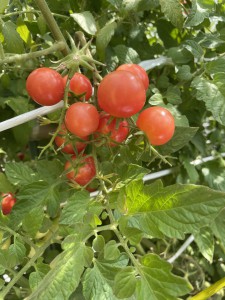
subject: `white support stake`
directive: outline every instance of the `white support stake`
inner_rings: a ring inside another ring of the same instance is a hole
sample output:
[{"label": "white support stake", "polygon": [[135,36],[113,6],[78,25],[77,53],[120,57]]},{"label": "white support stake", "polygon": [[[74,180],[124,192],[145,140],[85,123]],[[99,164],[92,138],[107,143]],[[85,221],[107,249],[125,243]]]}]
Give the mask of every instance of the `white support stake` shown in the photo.
[{"label": "white support stake", "polygon": [[20,115],[2,122],[0,122],[0,132],[9,129],[27,122],[37,118],[38,116],[42,116],[53,112],[63,107],[64,106],[64,102],[62,99],[60,102],[54,105],[50,106],[44,106],[31,111]]}]

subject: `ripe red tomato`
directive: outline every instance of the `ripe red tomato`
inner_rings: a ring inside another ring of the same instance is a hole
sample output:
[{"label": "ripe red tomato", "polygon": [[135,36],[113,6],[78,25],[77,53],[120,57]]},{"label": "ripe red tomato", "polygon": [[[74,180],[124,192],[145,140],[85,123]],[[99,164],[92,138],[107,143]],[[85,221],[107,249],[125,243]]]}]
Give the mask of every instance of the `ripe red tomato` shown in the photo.
[{"label": "ripe red tomato", "polygon": [[99,114],[97,110],[94,105],[88,103],[78,102],[73,104],[67,109],[64,122],[68,130],[75,135],[82,138],[87,136],[95,132],[98,127],[99,123]]},{"label": "ripe red tomato", "polygon": [[[67,130],[65,125],[63,124],[61,125],[61,129],[58,133],[54,141],[58,148],[62,146],[61,151],[65,153],[72,154],[76,154],[76,150],[78,154],[79,153],[86,148],[86,143],[81,141],[73,141],[73,139],[70,139],[70,137]],[[84,137],[83,139],[88,141],[88,137]]]},{"label": "ripe red tomato", "polygon": [[114,141],[118,143],[120,143],[124,141],[127,137],[129,133],[129,129],[127,120],[119,121],[118,125],[117,123],[117,119],[110,116],[111,115],[105,114],[101,114],[98,128],[96,132],[96,137],[103,135],[108,136],[111,141],[109,144],[111,146],[116,146],[117,144],[112,142]]},{"label": "ripe red tomato", "polygon": [[162,107],[155,106],[146,109],[142,111],[139,115],[136,123],[139,129],[145,132],[149,140],[152,145],[162,145],[168,142],[172,137],[174,133],[175,129],[175,124],[173,115],[166,109]]},{"label": "ripe red tomato", "polygon": [[139,77],[142,81],[144,85],[146,91],[148,88],[149,84],[149,80],[148,75],[145,70],[145,69],[140,66],[136,64],[124,64],[120,66],[116,69],[116,71],[123,70],[128,71]]},{"label": "ripe red tomato", "polygon": [[141,110],[145,104],[146,96],[144,85],[140,79],[132,73],[127,71],[114,71],[105,76],[99,85],[97,95],[98,99],[98,103],[101,109],[113,116],[118,117],[124,118],[129,117],[135,114]]},{"label": "ripe red tomato", "polygon": [[78,160],[75,155],[73,157],[72,155],[71,160],[70,160],[65,163],[65,167],[64,168],[66,172],[67,170],[66,176],[70,181],[75,182],[82,186],[84,186],[88,184],[92,178],[94,178],[96,174],[96,169],[93,157],[89,156],[87,158],[84,154],[81,160],[80,159]]},{"label": "ripe red tomato", "polygon": [[2,209],[2,213],[5,215],[9,214],[11,212],[12,208],[15,204],[16,203],[16,199],[14,195],[11,193],[5,193],[3,194],[2,195],[2,200],[1,205]]},{"label": "ripe red tomato", "polygon": [[[89,99],[92,95],[92,85],[89,79],[84,75],[80,73],[75,73],[71,79],[70,82],[70,90],[76,95],[86,94],[85,95],[85,100],[89,100]],[[67,74],[64,78],[63,76],[64,87],[66,86],[66,82],[68,77]]]},{"label": "ripe red tomato", "polygon": [[34,101],[41,105],[51,106],[57,103],[61,100],[63,99],[64,91],[64,85],[62,76],[59,73],[52,69],[46,67],[42,67],[35,70],[31,72],[26,81],[26,88],[29,95]]}]

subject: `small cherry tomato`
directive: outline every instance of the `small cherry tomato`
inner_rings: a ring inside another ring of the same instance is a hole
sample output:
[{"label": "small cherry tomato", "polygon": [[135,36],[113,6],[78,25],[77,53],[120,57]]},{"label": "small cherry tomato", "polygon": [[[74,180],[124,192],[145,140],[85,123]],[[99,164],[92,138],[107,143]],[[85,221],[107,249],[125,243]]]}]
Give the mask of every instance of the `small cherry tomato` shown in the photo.
[{"label": "small cherry tomato", "polygon": [[149,80],[148,75],[144,68],[143,69],[140,65],[134,64],[124,64],[120,66],[116,69],[116,71],[123,70],[128,71],[139,77],[142,81],[144,85],[146,91],[148,88],[149,84]]},{"label": "small cherry tomato", "polygon": [[52,69],[44,67],[35,70],[31,72],[26,81],[26,88],[29,95],[34,101],[41,105],[50,106],[55,104],[62,100],[64,95],[64,85],[62,76],[59,73]]},{"label": "small cherry tomato", "polygon": [[[69,154],[74,154],[79,153],[86,148],[86,143],[78,140],[74,141],[70,137],[65,125],[63,124],[62,123],[61,128],[54,140],[58,148],[62,147],[61,150],[63,152]],[[83,137],[83,140],[88,140],[88,137]],[[76,136],[72,137],[75,138],[75,137]]]},{"label": "small cherry tomato", "polygon": [[2,213],[5,215],[9,214],[11,211],[16,202],[16,200],[15,196],[11,193],[3,193],[2,196],[1,209],[2,207]]},{"label": "small cherry tomato", "polygon": [[125,118],[129,117],[139,112],[143,107],[145,103],[146,98],[146,94],[145,89],[143,83],[139,77],[128,71],[121,70],[112,72],[105,76],[99,85],[97,94],[99,107],[109,114],[116,117]]},{"label": "small cherry tomato", "polygon": [[66,127],[70,132],[79,137],[83,138],[95,132],[98,127],[99,123],[99,114],[97,110],[94,105],[88,103],[78,102],[73,104],[66,111],[64,123],[65,123]]},{"label": "small cherry tomato", "polygon": [[[101,136],[108,136],[109,138],[109,145],[112,146],[116,146],[118,142],[119,143],[122,143],[127,137],[129,133],[129,129],[127,120],[119,121],[115,118],[107,114],[101,114],[100,117],[99,125],[95,135],[96,137]],[[115,142],[117,143],[112,143]]]},{"label": "small cherry tomato", "polygon": [[75,155],[71,157],[71,160],[68,160],[65,164],[65,171],[67,171],[66,176],[71,182],[75,182],[82,186],[86,185],[95,177],[96,173],[96,169],[93,157],[89,156],[86,157],[84,154],[81,159],[77,159]]},{"label": "small cherry tomato", "polygon": [[162,107],[155,106],[146,109],[142,111],[139,115],[136,123],[138,128],[144,132],[147,136],[149,140],[152,145],[162,145],[168,142],[173,136],[175,129],[175,124],[173,115],[166,109]]},{"label": "small cherry tomato", "polygon": [[[84,75],[80,73],[75,73],[71,79],[70,82],[70,89],[75,95],[79,95],[84,94],[86,102],[88,100],[89,100],[92,95],[92,85],[89,79]],[[64,77],[63,78],[64,86],[66,86],[66,82],[68,77],[67,75]]]}]

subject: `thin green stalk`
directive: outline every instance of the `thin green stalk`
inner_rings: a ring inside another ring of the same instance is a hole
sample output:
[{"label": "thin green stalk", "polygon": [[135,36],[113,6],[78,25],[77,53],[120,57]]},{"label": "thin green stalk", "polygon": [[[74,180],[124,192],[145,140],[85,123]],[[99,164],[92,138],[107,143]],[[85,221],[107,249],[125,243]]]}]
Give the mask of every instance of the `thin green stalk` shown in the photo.
[{"label": "thin green stalk", "polygon": [[[127,247],[127,242],[123,237],[119,230],[117,228],[113,228],[113,231],[117,237],[122,247],[123,247],[131,261],[136,269],[139,271],[139,264],[135,257],[134,256],[131,252],[128,246]],[[115,224],[116,222],[113,214],[111,209],[110,208],[106,208],[107,211],[109,216],[110,222],[111,224]]]},{"label": "thin green stalk", "polygon": [[52,13],[49,8],[45,0],[37,0],[35,1],[43,16],[55,40],[63,42],[66,46],[65,48],[61,50],[64,56],[68,55],[70,52],[70,50],[64,37],[57,23],[54,18]]},{"label": "thin green stalk", "polygon": [[42,147],[42,149],[39,155],[39,159],[45,151],[50,147],[53,145],[54,140],[61,128],[61,124],[62,124],[64,119],[65,113],[68,107],[68,100],[69,86],[70,82],[71,81],[67,80],[65,89],[64,94],[64,106],[63,106],[61,114],[59,118],[58,126],[56,130],[52,136],[49,142],[46,146]]},{"label": "thin green stalk", "polygon": [[29,244],[32,248],[36,249],[37,248],[35,244],[31,243],[33,242],[31,241],[25,236],[21,235],[9,228],[8,227],[0,226],[0,228],[1,230],[9,232],[10,234],[14,236],[14,237],[19,236],[19,238],[25,242],[25,243]]},{"label": "thin green stalk", "polygon": [[38,249],[35,254],[29,261],[16,275],[8,284],[4,290],[0,293],[0,299],[4,299],[5,297],[13,287],[23,275],[34,263],[43,253],[46,249],[51,243],[51,241],[57,230],[57,226],[52,233],[50,233],[47,240],[42,247],[38,248]]},{"label": "thin green stalk", "polygon": [[50,245],[53,238],[57,231],[58,227],[58,226],[54,224],[52,227],[52,229],[44,239],[44,245],[37,249],[34,255],[29,261],[16,275],[8,284],[4,290],[0,293],[0,299],[4,299],[5,297],[13,287],[23,275],[34,263],[43,253],[48,247]]},{"label": "thin green stalk", "polygon": [[65,43],[61,41],[54,44],[48,48],[46,49],[28,53],[22,54],[18,54],[11,56],[3,58],[5,59],[0,59],[0,65],[4,64],[8,64],[19,61],[23,61],[34,58],[47,55],[55,52],[61,50],[65,49],[66,45]]},{"label": "thin green stalk", "polygon": [[3,47],[1,41],[0,42],[0,59],[4,59],[5,57],[5,55]]},{"label": "thin green stalk", "polygon": [[[2,19],[5,18],[11,17],[17,15],[29,13],[38,14],[42,13],[38,10],[25,10],[23,11],[18,11],[9,13],[2,15],[1,16]],[[62,14],[52,13],[52,15],[59,18],[68,19],[68,16],[60,15]]]}]

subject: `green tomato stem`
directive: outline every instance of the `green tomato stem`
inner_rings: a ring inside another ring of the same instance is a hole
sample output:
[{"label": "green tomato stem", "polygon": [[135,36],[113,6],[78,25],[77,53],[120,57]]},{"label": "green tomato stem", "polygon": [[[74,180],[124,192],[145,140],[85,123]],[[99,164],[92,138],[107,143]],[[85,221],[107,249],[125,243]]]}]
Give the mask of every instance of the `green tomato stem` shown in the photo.
[{"label": "green tomato stem", "polygon": [[49,54],[53,53],[60,50],[61,51],[65,50],[66,48],[66,44],[63,42],[61,41],[54,44],[48,48],[46,49],[28,53],[22,54],[17,54],[12,56],[6,57],[5,58],[0,60],[0,65],[4,64],[8,64],[13,63],[19,61],[24,61],[30,59],[36,58],[41,56],[45,56]]},{"label": "green tomato stem", "polygon": [[16,275],[8,284],[4,290],[0,293],[0,299],[4,299],[5,297],[13,287],[23,275],[34,263],[43,253],[51,243],[52,239],[56,233],[58,229],[58,226],[54,224],[52,228],[52,231],[49,232],[49,235],[46,236],[46,241],[43,246],[39,247],[35,254],[29,261]]},{"label": "green tomato stem", "polygon": [[66,56],[70,51],[70,50],[64,37],[59,27],[54,18],[52,13],[49,8],[45,0],[37,0],[35,1],[41,12],[52,34],[56,41],[60,42],[60,41],[64,43],[66,46],[65,48],[61,50],[64,56]]}]

